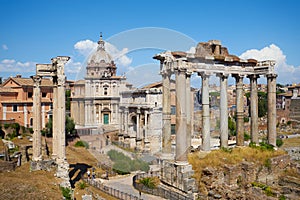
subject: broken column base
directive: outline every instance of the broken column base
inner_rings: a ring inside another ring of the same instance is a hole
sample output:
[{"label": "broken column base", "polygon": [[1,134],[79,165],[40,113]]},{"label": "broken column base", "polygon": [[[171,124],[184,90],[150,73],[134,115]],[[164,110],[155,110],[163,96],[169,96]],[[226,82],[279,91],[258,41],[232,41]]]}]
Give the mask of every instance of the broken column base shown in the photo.
[{"label": "broken column base", "polygon": [[65,160],[63,160],[57,159],[56,164],[57,162],[57,170],[55,176],[63,180],[62,181],[60,184],[61,187],[66,187],[70,188],[71,187],[69,175],[69,163]]},{"label": "broken column base", "polygon": [[198,189],[194,178],[191,177],[194,175],[194,172],[191,165],[187,162],[181,163],[164,160],[162,162],[162,166],[161,181],[162,181],[167,184],[188,194],[189,195],[193,196],[193,194],[197,193]]},{"label": "broken column base", "polygon": [[30,166],[30,171],[35,171],[42,170],[51,171],[52,168],[56,167],[56,165],[54,161],[55,160],[39,160],[35,161],[31,161]]}]

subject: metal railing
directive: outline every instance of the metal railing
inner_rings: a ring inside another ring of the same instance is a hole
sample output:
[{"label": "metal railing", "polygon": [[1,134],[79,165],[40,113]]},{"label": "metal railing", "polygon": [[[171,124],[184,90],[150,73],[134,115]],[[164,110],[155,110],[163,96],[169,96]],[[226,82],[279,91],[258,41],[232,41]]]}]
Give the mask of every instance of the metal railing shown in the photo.
[{"label": "metal railing", "polygon": [[135,175],[133,178],[133,187],[138,190],[142,192],[157,196],[159,196],[166,199],[186,200],[192,200],[193,198],[170,189],[159,186],[153,189],[145,186],[144,184],[138,183],[137,182],[138,179],[149,177],[155,177],[155,176],[159,177],[160,172],[154,173],[154,172],[150,174],[144,173]]},{"label": "metal railing", "polygon": [[119,190],[105,185],[97,181],[90,179],[82,179],[85,181],[90,185],[95,187],[96,188],[109,195],[119,199],[126,200],[139,200],[139,197],[135,196],[136,195],[129,194],[125,192],[123,192]]}]

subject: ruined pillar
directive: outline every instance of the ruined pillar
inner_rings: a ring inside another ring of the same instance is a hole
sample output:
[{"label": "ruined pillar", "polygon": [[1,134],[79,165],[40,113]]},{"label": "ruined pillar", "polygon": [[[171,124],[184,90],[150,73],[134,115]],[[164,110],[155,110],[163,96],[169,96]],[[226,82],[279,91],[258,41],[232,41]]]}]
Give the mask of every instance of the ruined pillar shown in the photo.
[{"label": "ruined pillar", "polygon": [[179,65],[177,69],[176,70],[176,149],[175,162],[178,163],[186,163],[187,161],[187,157],[188,149],[186,146],[187,142],[187,135],[186,106],[186,70],[182,65],[182,61],[177,64]]},{"label": "ruined pillar", "polygon": [[228,75],[226,74],[221,73],[216,75],[219,76],[220,80],[220,146],[223,147],[228,147],[228,104],[227,91],[228,79]]},{"label": "ruined pillar", "polygon": [[198,74],[202,77],[202,150],[205,151],[210,151],[210,117],[209,98],[209,74],[203,72]]},{"label": "ruined pillar", "polygon": [[33,115],[34,113],[33,127],[34,131],[33,136],[33,151],[32,160],[35,161],[41,161],[42,159],[42,147],[41,128],[41,93],[40,89],[41,81],[41,77],[39,76],[32,76],[33,82],[34,80],[33,99]]},{"label": "ruined pillar", "polygon": [[267,78],[268,100],[268,116],[267,114],[268,122],[267,120],[268,126],[268,143],[274,146],[275,148],[276,144],[276,79],[277,75],[275,74],[269,74],[268,73]]},{"label": "ruined pillar", "polygon": [[56,77],[52,77],[53,81],[53,102],[52,100],[53,106],[52,123],[52,155],[52,159],[56,159],[57,158],[58,146],[58,132],[57,125],[58,117],[56,113],[58,112],[57,101],[57,77],[55,76]]},{"label": "ruined pillar", "polygon": [[[171,152],[171,126],[171,104],[170,81],[170,77],[171,73],[170,72],[166,70],[167,71],[161,71],[162,77],[162,89],[163,93],[162,110],[162,115],[163,120],[162,125],[163,123],[162,132],[162,152],[165,153],[170,154]],[[160,65],[164,65],[162,61]]]},{"label": "ruined pillar", "polygon": [[58,139],[57,143],[59,147],[58,148],[58,152],[57,158],[61,160],[65,160],[66,159],[65,152],[65,142],[66,144],[65,135],[65,76],[63,75],[58,75],[58,79],[57,96],[57,121],[57,132],[58,130],[57,139]]},{"label": "ruined pillar", "polygon": [[244,146],[244,99],[243,82],[243,78],[244,76],[239,74],[235,74],[234,77],[236,80],[236,119],[237,117],[236,126],[236,137],[237,137],[236,141],[236,145],[239,146]]},{"label": "ruined pillar", "polygon": [[192,71],[187,71],[186,74],[186,110],[187,128],[187,148],[189,148],[190,150],[191,144],[191,140],[192,124],[192,120],[191,99],[190,78],[192,74]]},{"label": "ruined pillar", "polygon": [[251,124],[251,141],[257,144],[259,143],[258,134],[258,101],[257,82],[257,78],[260,76],[255,75],[252,75],[248,76],[250,80],[250,106]]},{"label": "ruined pillar", "polygon": [[145,125],[144,130],[145,130],[144,135],[144,140],[148,140],[148,111],[145,110],[144,113],[144,123],[145,121],[144,127]]}]

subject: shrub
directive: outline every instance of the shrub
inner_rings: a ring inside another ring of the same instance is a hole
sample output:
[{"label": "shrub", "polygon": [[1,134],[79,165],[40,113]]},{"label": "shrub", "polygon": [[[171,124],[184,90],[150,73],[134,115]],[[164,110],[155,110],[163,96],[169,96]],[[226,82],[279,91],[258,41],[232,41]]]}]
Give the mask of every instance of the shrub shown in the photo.
[{"label": "shrub", "polygon": [[160,181],[158,177],[148,177],[140,179],[136,182],[140,183],[149,188],[152,189],[156,188],[160,183]]},{"label": "shrub", "polygon": [[221,147],[221,150],[227,153],[231,153],[232,152],[232,148]]},{"label": "shrub", "polygon": [[281,138],[277,138],[276,141],[276,145],[277,147],[281,147],[283,144],[283,140]]},{"label": "shrub", "polygon": [[11,127],[15,129],[16,136],[20,135],[19,134],[20,129],[20,125],[17,123],[13,123]]},{"label": "shrub", "polygon": [[87,182],[82,181],[78,183],[79,188],[82,190],[88,187],[89,186],[85,183]]},{"label": "shrub", "polygon": [[77,141],[75,144],[75,147],[82,147],[89,148],[89,146],[87,142],[80,140],[81,141]]},{"label": "shrub", "polygon": [[250,140],[250,135],[246,133],[244,133],[244,140],[246,141]]},{"label": "shrub", "polygon": [[72,192],[70,188],[64,187],[60,187],[63,197],[65,197],[66,200],[71,200]]},{"label": "shrub", "polygon": [[4,124],[4,128],[7,129],[10,127],[10,124]]},{"label": "shrub", "polygon": [[29,128],[29,131],[32,135],[33,131],[34,133],[33,128]]}]

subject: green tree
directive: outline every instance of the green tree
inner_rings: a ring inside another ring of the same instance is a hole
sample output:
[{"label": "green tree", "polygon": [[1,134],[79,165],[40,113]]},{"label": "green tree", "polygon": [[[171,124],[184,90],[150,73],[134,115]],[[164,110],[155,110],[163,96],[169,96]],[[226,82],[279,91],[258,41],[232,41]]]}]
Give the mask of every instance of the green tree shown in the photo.
[{"label": "green tree", "polygon": [[231,136],[235,136],[236,134],[236,127],[234,119],[233,119],[230,117],[228,117],[228,125],[229,133]]},{"label": "green tree", "polygon": [[66,102],[65,101],[66,110],[69,111],[70,111],[70,106],[71,92],[70,90],[66,90],[65,92],[65,96]]},{"label": "green tree", "polygon": [[[264,117],[266,115],[267,111],[268,104],[267,99],[267,93],[259,91],[258,92],[258,117]],[[250,97],[250,93],[249,92],[244,95],[247,97],[247,101],[249,102],[251,101]],[[249,104],[249,112],[250,114],[250,109],[251,109]]]},{"label": "green tree", "polygon": [[74,120],[71,118],[67,116],[66,115],[65,130],[67,135],[74,135],[76,133]]}]

